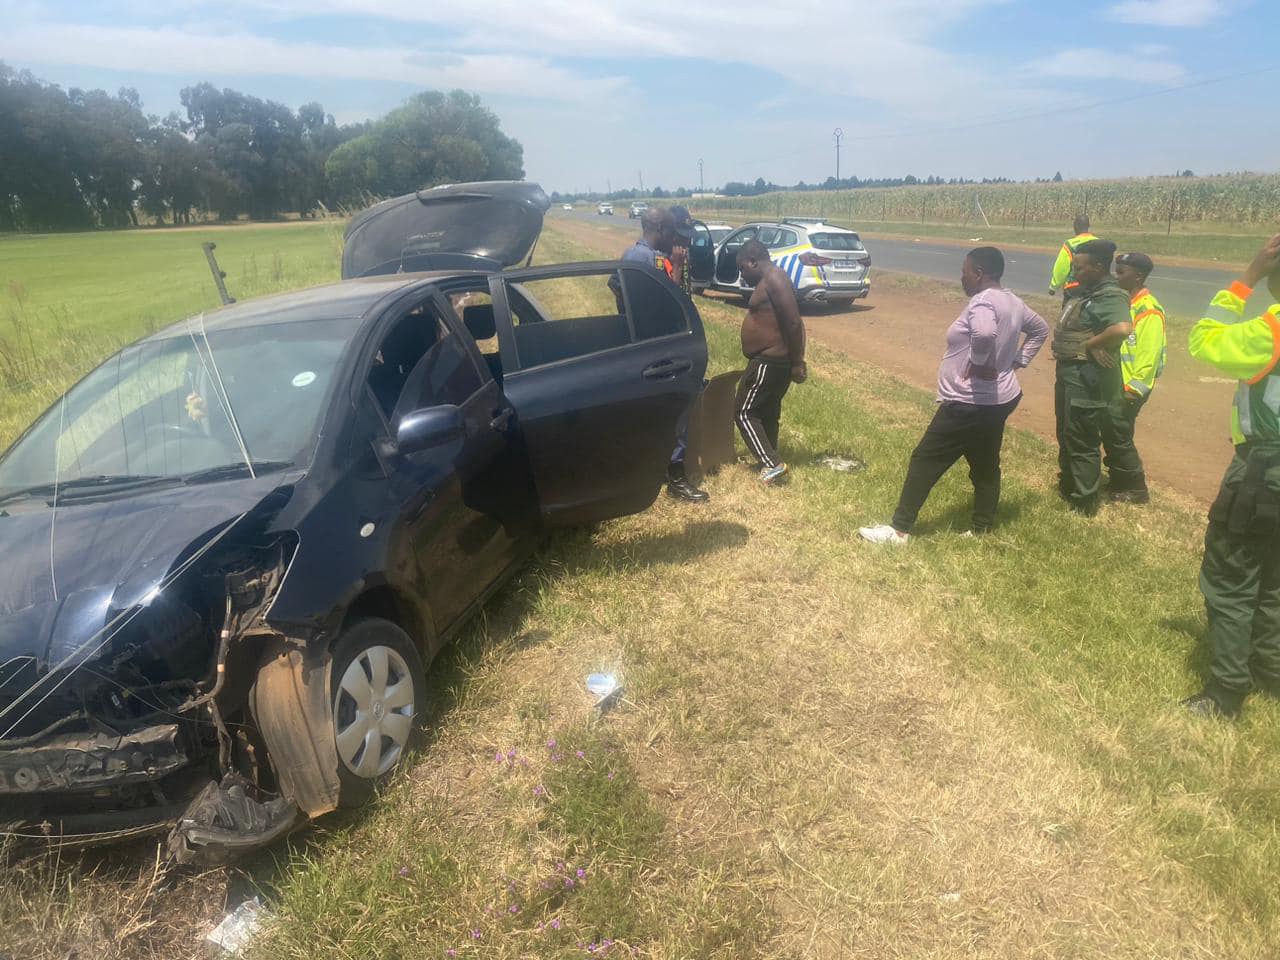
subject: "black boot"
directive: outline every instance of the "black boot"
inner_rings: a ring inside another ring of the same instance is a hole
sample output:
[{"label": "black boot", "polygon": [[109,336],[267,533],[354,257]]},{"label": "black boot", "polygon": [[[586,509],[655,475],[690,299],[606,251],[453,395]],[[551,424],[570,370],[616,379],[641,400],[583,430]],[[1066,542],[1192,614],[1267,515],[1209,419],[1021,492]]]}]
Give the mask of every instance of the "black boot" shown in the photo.
[{"label": "black boot", "polygon": [[668,468],[668,479],[667,490],[669,495],[677,499],[692,503],[701,503],[709,501],[709,494],[698,488],[688,479],[683,462],[672,462]]},{"label": "black boot", "polygon": [[1181,701],[1181,705],[1195,715],[1206,717],[1213,717],[1234,720],[1240,716],[1245,692],[1225,690],[1211,681],[1197,694]]}]

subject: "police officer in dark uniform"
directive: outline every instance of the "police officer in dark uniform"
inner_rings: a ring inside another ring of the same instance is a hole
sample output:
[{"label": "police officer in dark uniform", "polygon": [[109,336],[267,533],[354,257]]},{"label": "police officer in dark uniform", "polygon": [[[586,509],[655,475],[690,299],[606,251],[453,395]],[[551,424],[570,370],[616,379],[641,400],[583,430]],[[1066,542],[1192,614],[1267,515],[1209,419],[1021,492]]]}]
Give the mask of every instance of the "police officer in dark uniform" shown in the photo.
[{"label": "police officer in dark uniform", "polygon": [[1193,713],[1236,718],[1246,697],[1254,688],[1280,698],[1280,400],[1280,368],[1280,305],[1274,303],[1264,314],[1245,320],[1243,310],[1255,287],[1265,279],[1272,297],[1280,301],[1280,233],[1268,239],[1240,279],[1214,297],[1202,319],[1192,328],[1188,346],[1193,357],[1238,380],[1231,425],[1234,455],[1210,510],[1200,580],[1208,617],[1209,679],[1201,691],[1183,702]]},{"label": "police officer in dark uniform", "polygon": [[[1078,286],[1066,304],[1053,336],[1051,350],[1057,362],[1055,390],[1056,431],[1059,448],[1059,490],[1071,509],[1089,517],[1097,511],[1101,478],[1101,446],[1103,422],[1110,409],[1124,402],[1119,355],[1120,345],[1132,330],[1128,296],[1117,284],[1110,270],[1116,247],[1111,241],[1094,240],[1081,244],[1074,253],[1073,270]],[[1113,467],[1141,474],[1143,468],[1131,441],[1126,449],[1122,444],[1110,451]]]}]

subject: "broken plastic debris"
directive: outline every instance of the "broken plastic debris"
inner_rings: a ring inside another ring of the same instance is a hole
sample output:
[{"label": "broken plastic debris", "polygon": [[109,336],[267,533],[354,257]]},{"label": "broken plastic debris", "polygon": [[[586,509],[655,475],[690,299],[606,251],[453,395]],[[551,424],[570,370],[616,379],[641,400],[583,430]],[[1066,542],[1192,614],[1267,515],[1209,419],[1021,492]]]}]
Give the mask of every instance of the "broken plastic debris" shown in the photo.
[{"label": "broken plastic debris", "polygon": [[206,940],[229,954],[237,954],[248,945],[258,928],[264,914],[259,897],[256,896],[250,900],[244,901],[233,911],[227,914],[219,924],[206,935]]},{"label": "broken plastic debris", "polygon": [[818,462],[822,465],[839,472],[857,472],[865,469],[867,465],[860,457],[844,457],[832,455],[820,457]]},{"label": "broken plastic debris", "polygon": [[587,690],[597,697],[598,702],[602,702],[617,693],[621,688],[614,674],[592,673],[586,679]]}]

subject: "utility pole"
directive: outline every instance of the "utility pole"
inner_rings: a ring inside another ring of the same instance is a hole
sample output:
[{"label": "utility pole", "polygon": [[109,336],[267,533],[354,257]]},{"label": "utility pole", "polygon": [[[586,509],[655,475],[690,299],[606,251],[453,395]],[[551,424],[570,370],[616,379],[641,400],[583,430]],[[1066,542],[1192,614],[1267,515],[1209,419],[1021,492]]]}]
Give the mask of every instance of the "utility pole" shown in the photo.
[{"label": "utility pole", "polygon": [[699,170],[699,194],[705,192],[703,182],[703,161],[701,158],[696,162]]},{"label": "utility pole", "polygon": [[843,135],[842,129],[838,127],[833,132],[835,144],[835,179],[837,182],[837,188],[840,178],[840,142]]},{"label": "utility pole", "polygon": [[643,196],[644,194],[643,173],[641,169],[638,172],[639,187],[640,195]]},{"label": "utility pole", "polygon": [[612,193],[611,186],[611,181],[608,177],[606,181],[607,189],[606,198],[610,198]]}]

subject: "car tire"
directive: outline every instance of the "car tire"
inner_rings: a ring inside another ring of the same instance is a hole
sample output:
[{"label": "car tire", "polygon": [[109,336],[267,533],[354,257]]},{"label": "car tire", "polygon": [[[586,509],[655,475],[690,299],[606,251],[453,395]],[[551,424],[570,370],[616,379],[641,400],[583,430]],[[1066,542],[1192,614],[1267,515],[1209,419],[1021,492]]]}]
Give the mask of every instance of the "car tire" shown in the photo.
[{"label": "car tire", "polygon": [[418,744],[426,695],[425,672],[416,646],[408,634],[393,622],[381,619],[364,619],[347,626],[333,647],[330,676],[333,740],[337,756],[341,807],[357,806],[371,799],[378,785],[386,781]]}]

